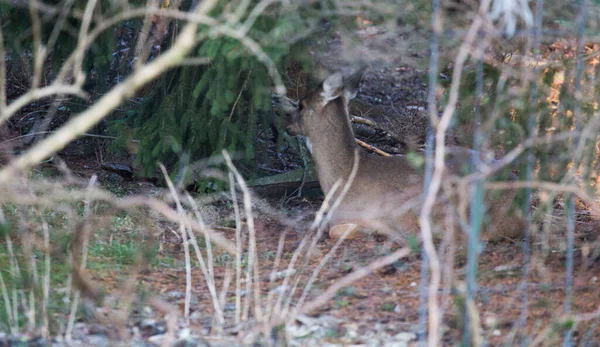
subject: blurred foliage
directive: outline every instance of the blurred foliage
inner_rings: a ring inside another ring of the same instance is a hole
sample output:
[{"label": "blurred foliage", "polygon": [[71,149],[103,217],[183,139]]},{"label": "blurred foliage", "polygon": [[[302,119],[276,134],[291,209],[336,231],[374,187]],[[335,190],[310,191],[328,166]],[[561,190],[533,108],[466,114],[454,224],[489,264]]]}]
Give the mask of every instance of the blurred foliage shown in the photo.
[{"label": "blurred foliage", "polygon": [[[141,106],[136,109],[130,108],[126,117],[117,117],[112,124],[112,128],[116,133],[128,135],[122,137],[120,143],[124,146],[131,138],[140,139],[140,150],[136,157],[147,175],[152,175],[158,162],[164,163],[177,176],[177,169],[185,166],[189,157],[195,160],[221,154],[223,149],[236,154],[246,175],[251,178],[257,164],[255,143],[261,126],[266,134],[269,128],[279,126],[271,111],[270,97],[272,82],[263,63],[258,61],[253,53],[238,41],[227,37],[212,37],[201,43],[194,56],[210,58],[209,66],[184,66],[162,76],[143,97]],[[312,67],[308,48],[324,44],[336,35],[337,30],[348,30],[356,26],[355,20],[348,20],[348,16],[338,15],[338,11],[324,11],[334,3],[325,1],[309,5],[273,5],[258,17],[247,36],[256,40],[280,71],[285,71],[288,61],[298,62],[307,73]],[[199,189],[219,189],[213,182],[203,182]],[[227,12],[227,8],[216,8],[215,13]],[[202,28],[200,35],[210,32],[211,28]],[[192,181],[192,177],[178,177],[188,183]],[[251,1],[250,9],[259,1]]]},{"label": "blurred foliage", "polygon": [[[255,144],[258,126],[269,127],[274,123],[270,109],[271,82],[265,66],[237,40],[225,37],[215,37],[203,41],[195,52],[195,56],[209,58],[211,63],[207,66],[183,66],[162,76],[142,98],[142,104],[136,109],[130,107],[125,117],[114,117],[111,127],[116,133],[129,135],[121,137],[121,144],[125,145],[132,137],[140,140],[140,150],[136,158],[147,175],[152,175],[160,161],[177,174],[177,169],[186,165],[187,158],[199,159],[219,155],[223,149],[237,154],[249,171],[253,171],[255,164]],[[290,44],[297,40],[294,36],[301,32],[309,30],[314,21],[303,17],[303,13],[275,6],[257,18],[248,35],[259,42],[263,50],[280,68],[285,58],[294,52],[294,59],[302,59],[302,51]],[[199,35],[207,34],[212,28],[204,27]],[[223,7],[215,9],[215,14],[223,11]],[[174,22],[171,29],[182,24]]]},{"label": "blurred foliage", "polygon": [[[576,54],[571,54],[570,58],[548,68],[539,70],[532,75],[530,70],[513,70],[513,73],[503,73],[502,68],[483,63],[482,95],[478,96],[476,64],[466,67],[459,92],[459,104],[451,133],[459,145],[469,147],[473,145],[475,135],[479,135],[485,150],[490,150],[497,156],[503,156],[533,137],[545,137],[550,143],[535,145],[530,149],[533,153],[535,160],[532,164],[538,180],[554,182],[569,182],[574,178],[567,176],[573,165],[580,170],[570,171],[588,188],[593,188],[600,165],[600,152],[594,139],[587,138],[584,142],[576,135],[569,139],[557,139],[558,135],[573,134],[574,130],[583,133],[592,122],[597,106],[598,79],[591,73],[584,73],[580,88],[582,95],[579,99],[576,95]],[[520,180],[526,180],[527,155],[523,154],[512,164],[504,168],[504,173],[495,178],[505,180],[509,171],[517,172]],[[479,107],[481,123],[477,132],[474,122],[474,111]],[[516,200],[520,202],[524,201],[524,190],[520,190]],[[451,85],[451,80],[440,80],[441,85],[447,88]],[[586,70],[593,65],[587,65]]]}]

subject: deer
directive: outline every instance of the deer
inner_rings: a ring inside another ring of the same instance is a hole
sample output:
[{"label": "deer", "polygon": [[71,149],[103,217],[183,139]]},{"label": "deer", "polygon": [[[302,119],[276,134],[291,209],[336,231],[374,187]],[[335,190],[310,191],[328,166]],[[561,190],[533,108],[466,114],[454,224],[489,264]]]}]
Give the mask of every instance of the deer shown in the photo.
[{"label": "deer", "polygon": [[[345,76],[339,71],[330,74],[311,92],[297,102],[284,97],[277,98],[276,102],[279,109],[287,115],[286,131],[290,136],[303,136],[314,162],[319,183],[325,195],[329,194],[338,180],[349,185],[344,196],[339,188],[332,195],[332,202],[343,196],[337,208],[330,217],[329,237],[338,238],[347,233],[347,237],[354,237],[361,231],[383,228],[390,223],[397,231],[412,232],[419,230],[418,218],[424,189],[424,170],[405,156],[379,156],[368,153],[357,145],[352,128],[348,108],[349,102],[356,97],[364,68],[349,76]],[[512,203],[515,193],[503,192],[500,198],[492,199],[489,194],[485,195],[490,207],[492,223],[503,228],[521,228],[519,224],[506,219],[505,213]],[[449,150],[450,154],[446,159],[448,169],[455,173],[471,163],[472,151],[465,148],[454,148]],[[444,206],[449,201],[441,198],[433,218],[442,218]],[[353,179],[349,183],[355,163],[357,165]]]}]

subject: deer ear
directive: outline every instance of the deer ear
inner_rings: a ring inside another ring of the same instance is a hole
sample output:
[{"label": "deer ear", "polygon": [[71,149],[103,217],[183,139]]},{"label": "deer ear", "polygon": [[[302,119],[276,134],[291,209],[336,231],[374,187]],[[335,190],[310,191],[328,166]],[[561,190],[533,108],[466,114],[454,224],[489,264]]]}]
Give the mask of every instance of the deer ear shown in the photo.
[{"label": "deer ear", "polygon": [[366,70],[365,65],[356,71],[351,75],[344,79],[344,95],[347,101],[349,101],[355,98],[357,94],[359,87],[360,82]]},{"label": "deer ear", "polygon": [[323,104],[325,105],[331,101],[337,99],[342,93],[344,89],[344,81],[343,76],[341,72],[337,72],[330,75],[323,81],[322,86],[321,96],[323,96]]}]

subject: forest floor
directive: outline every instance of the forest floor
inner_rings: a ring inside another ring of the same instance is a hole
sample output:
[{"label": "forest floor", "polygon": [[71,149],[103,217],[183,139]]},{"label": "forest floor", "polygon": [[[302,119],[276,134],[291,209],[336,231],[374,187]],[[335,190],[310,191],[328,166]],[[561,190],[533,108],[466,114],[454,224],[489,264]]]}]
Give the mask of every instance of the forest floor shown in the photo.
[{"label": "forest floor", "polygon": [[[478,267],[476,309],[479,314],[482,338],[490,345],[519,344],[541,338],[546,346],[561,342],[566,328],[573,322],[563,319],[567,300],[565,242],[559,242],[542,254],[539,243],[532,243],[533,254],[528,277],[522,282],[525,261],[522,242],[502,242],[495,244],[487,244],[480,254]],[[418,251],[395,263],[353,283],[313,314],[309,321],[297,322],[296,330],[291,330],[291,345],[340,345],[393,346],[416,345],[418,326],[421,260]],[[306,231],[308,223],[321,204],[323,197],[316,195],[287,200],[283,197],[267,199],[268,204],[279,209],[292,220],[302,218],[305,222],[294,225],[257,211],[255,222],[261,296],[267,298],[269,292],[281,284],[281,280],[269,281],[269,274],[286,268]],[[572,340],[581,345],[596,346],[600,340],[600,268],[596,264],[587,262],[589,241],[594,241],[598,226],[594,226],[595,231],[577,232],[575,259],[570,308],[571,312],[596,315],[578,317],[583,320],[573,325]],[[183,313],[186,282],[184,257],[181,240],[171,228],[159,227],[160,248],[157,261],[140,273],[136,285],[142,292],[159,293],[163,299],[179,308]],[[314,298],[337,280],[399,247],[372,236],[357,240],[346,240],[325,265],[313,285],[307,300]],[[403,106],[423,106],[424,88],[419,72],[409,68],[384,68],[367,74],[361,90],[360,101],[379,99],[393,105],[394,99],[383,94],[386,90],[402,101]],[[441,290],[443,313],[443,342],[449,346],[457,345],[461,339],[464,311],[464,278],[466,259],[466,249],[460,244],[456,251],[452,285]],[[122,182],[111,174],[100,171],[100,163],[91,163],[81,152],[82,144],[74,143],[60,154],[74,172],[83,177],[100,174],[100,183],[124,196],[156,190],[146,184]],[[198,266],[192,269],[192,296],[190,320],[192,334],[206,335],[214,324],[211,294]],[[93,279],[104,284],[107,293],[120,292],[131,267],[119,265],[118,254],[100,251],[90,256],[90,262],[106,264],[90,270]],[[140,344],[160,343],[164,337],[164,321],[150,307],[136,308],[125,326]],[[222,200],[210,206],[211,212],[206,218],[230,240],[235,239],[231,216],[232,204]],[[77,326],[80,332],[79,342],[88,343],[91,335],[117,338],[122,327],[111,326],[100,328],[91,320],[82,320]],[[337,240],[325,238],[316,245],[316,252],[303,272],[304,281],[316,269]],[[230,269],[228,255],[218,249],[215,254],[214,270],[217,288],[221,286]],[[234,309],[234,291],[231,286],[226,295],[225,313],[231,323]],[[96,236],[95,242],[107,244],[128,236],[104,235]],[[284,233],[285,237],[279,266],[274,270],[278,245]],[[245,332],[230,325],[228,335],[239,339]],[[408,94],[400,95],[392,90],[401,83]],[[225,338],[209,342],[218,345],[234,344]],[[294,160],[291,153],[283,152],[283,159]],[[93,138],[78,141],[98,141]],[[581,226],[590,224],[582,221]]]},{"label": "forest floor", "polygon": [[[571,279],[566,276],[566,238],[544,251],[537,241],[533,242],[528,277],[523,281],[526,260],[521,242],[487,243],[479,255],[477,282],[479,286],[474,309],[480,317],[481,336],[488,345],[519,345],[541,339],[548,346],[560,344],[566,330],[572,326],[572,338],[576,345],[600,346],[600,267],[596,261],[588,262],[591,244],[595,243],[599,226],[581,218],[576,227],[574,274]],[[340,291],[321,308],[289,327],[290,345],[322,345],[411,346],[417,344],[421,267],[420,252],[417,246],[408,256],[361,279]],[[139,221],[139,217],[119,216],[114,219],[110,232],[99,232],[90,240],[89,271],[91,279],[102,285],[107,298],[126,295],[132,289],[141,296],[147,293],[157,294],[183,314],[186,284],[185,261],[181,239],[175,226],[153,220]],[[423,123],[426,98],[425,72],[396,62],[390,66],[371,69],[366,73],[358,98],[363,103],[394,108],[395,112],[384,114],[367,112],[359,115],[375,120],[384,127],[396,129],[400,136],[412,131],[416,142],[421,142],[424,135]],[[268,275],[286,268],[322,201],[323,196],[284,197],[265,199],[266,203],[292,220],[302,219],[301,223],[289,223],[257,210],[255,223],[259,279],[262,299],[266,301],[270,291],[281,285],[281,279],[271,281]],[[131,314],[119,324],[99,318],[106,308],[94,308],[95,313],[82,312],[75,326],[72,345],[107,345],[130,339],[132,345],[157,345],[166,340],[164,316],[141,301],[135,301]],[[147,183],[129,182],[102,170],[101,164],[112,159],[106,151],[106,139],[81,138],[70,145],[58,155],[76,175],[83,178],[98,175],[101,186],[121,196],[154,194],[158,189]],[[192,297],[188,328],[181,320],[178,332],[181,345],[186,341],[226,346],[252,340],[252,330],[230,324],[225,326],[225,333],[217,341],[206,337],[214,326],[212,298],[203,274],[195,262],[192,271]],[[373,235],[362,239],[344,241],[323,267],[310,290],[307,301],[313,299],[342,277],[399,248]],[[461,342],[464,311],[464,278],[466,259],[465,247],[458,245],[454,264],[444,276],[454,276],[451,285],[440,290],[443,313],[442,323],[444,345],[455,346]],[[142,269],[135,268],[135,252],[140,250],[135,229],[151,224],[160,243],[154,262]],[[233,206],[225,198],[207,207],[206,221],[233,242],[235,238],[232,220]],[[316,246],[315,253],[302,271],[303,281],[318,268],[337,240],[323,238]],[[231,271],[231,256],[216,248],[214,256],[214,275],[219,291]],[[232,284],[226,292],[224,309],[227,322],[231,323],[234,312],[235,292]],[[271,169],[277,171],[289,169],[292,161],[299,162],[286,148]],[[564,320],[565,307],[569,302],[571,312],[577,314],[573,320]],[[285,237],[280,260],[276,269],[277,251],[283,234]],[[131,273],[136,273],[134,286],[127,281]],[[406,125],[408,120],[421,124],[415,128]],[[572,284],[572,293],[566,293],[568,281]],[[272,342],[277,343],[277,333],[273,333]],[[0,333],[0,347],[6,337]],[[82,311],[92,306],[84,303]]]}]

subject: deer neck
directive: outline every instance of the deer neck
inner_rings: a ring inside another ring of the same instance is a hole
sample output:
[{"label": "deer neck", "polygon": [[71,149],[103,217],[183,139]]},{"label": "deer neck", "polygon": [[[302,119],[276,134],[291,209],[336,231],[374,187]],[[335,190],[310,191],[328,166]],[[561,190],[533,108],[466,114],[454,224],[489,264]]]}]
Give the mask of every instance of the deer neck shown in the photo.
[{"label": "deer neck", "polygon": [[340,112],[340,105],[329,105],[337,107],[325,109],[322,116],[324,120],[308,137],[312,148],[311,149],[312,156],[315,163],[320,184],[326,195],[339,178],[346,180],[351,173],[354,161],[354,152],[356,148],[356,143],[347,112]]}]

